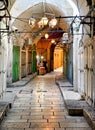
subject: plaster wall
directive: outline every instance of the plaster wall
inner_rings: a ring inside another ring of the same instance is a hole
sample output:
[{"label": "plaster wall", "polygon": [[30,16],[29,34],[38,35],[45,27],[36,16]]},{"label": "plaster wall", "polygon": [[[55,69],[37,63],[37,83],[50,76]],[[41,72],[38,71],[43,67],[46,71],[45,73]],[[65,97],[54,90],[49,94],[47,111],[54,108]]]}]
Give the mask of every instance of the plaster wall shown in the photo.
[{"label": "plaster wall", "polygon": [[[2,97],[3,96],[3,92],[6,90],[6,86],[7,74],[7,70],[8,56],[8,38],[7,33],[1,33],[0,36],[1,34],[0,45],[0,62],[1,60],[0,65],[0,96]],[[5,28],[5,25],[2,21],[1,23],[1,27],[4,28]]]},{"label": "plaster wall", "polygon": [[13,83],[12,82],[12,70],[13,56],[13,46],[12,37],[10,35],[9,39],[8,48],[8,56],[7,69],[7,84]]}]

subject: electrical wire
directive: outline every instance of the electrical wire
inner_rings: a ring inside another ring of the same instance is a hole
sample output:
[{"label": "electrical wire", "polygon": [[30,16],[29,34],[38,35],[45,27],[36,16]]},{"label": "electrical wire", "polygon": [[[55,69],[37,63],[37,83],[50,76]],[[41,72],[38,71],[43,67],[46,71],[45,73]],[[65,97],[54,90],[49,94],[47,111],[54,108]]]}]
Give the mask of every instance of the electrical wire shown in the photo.
[{"label": "electrical wire", "polygon": [[20,20],[18,19],[23,20],[29,20],[29,18],[19,18],[12,16],[11,15],[12,18],[16,19]]},{"label": "electrical wire", "polygon": [[28,21],[23,21],[27,19],[23,18],[24,19],[20,18],[17,18],[12,16],[10,17],[16,20],[18,20],[25,23],[29,23],[28,22],[29,19],[26,20]]}]

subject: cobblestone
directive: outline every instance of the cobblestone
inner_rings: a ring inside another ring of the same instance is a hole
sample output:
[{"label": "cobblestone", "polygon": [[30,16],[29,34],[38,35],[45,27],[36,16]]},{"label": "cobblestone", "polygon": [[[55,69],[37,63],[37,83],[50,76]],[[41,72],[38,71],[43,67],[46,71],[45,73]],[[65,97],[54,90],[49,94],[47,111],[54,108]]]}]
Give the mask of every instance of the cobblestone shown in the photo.
[{"label": "cobblestone", "polygon": [[91,129],[84,117],[80,116],[72,117],[74,116],[69,116],[67,110],[66,110],[64,102],[59,89],[55,83],[55,74],[53,73],[49,74],[47,74],[43,76],[38,76],[27,84],[28,85],[23,86],[17,94],[16,97],[15,101],[12,108],[9,111],[7,115],[2,122],[0,126],[0,130],[91,130]]}]

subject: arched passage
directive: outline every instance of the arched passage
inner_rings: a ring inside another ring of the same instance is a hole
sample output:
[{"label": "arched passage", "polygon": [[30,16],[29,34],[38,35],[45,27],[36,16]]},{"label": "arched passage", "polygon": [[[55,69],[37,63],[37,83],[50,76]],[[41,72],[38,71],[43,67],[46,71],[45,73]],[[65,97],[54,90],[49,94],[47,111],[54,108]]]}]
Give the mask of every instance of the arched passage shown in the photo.
[{"label": "arched passage", "polygon": [[[11,15],[10,31],[12,29],[13,32],[13,30],[12,26],[14,26],[16,27],[14,31],[18,31],[13,34],[12,32],[12,34],[12,38],[8,39],[9,38],[5,38],[11,41],[9,42],[12,43],[11,51],[9,55],[13,54],[12,53],[12,47],[15,46],[15,45],[20,47],[20,50],[21,52],[22,46],[26,48],[29,46],[37,45],[39,41],[43,38],[45,33],[49,31],[51,31],[49,27],[48,26],[44,28],[39,28],[36,26],[35,28],[31,28],[28,23],[34,11],[34,14],[36,10],[40,12],[39,13],[41,12],[41,8],[42,2],[41,0],[36,1],[34,0],[25,1],[21,0],[16,0],[13,4],[11,10],[10,9]],[[89,10],[88,3],[88,1],[86,0],[76,1],[78,0],[60,0],[60,2],[57,0],[47,0],[47,2],[45,4],[51,8],[52,8],[58,20],[58,24],[56,27],[56,32],[61,30],[59,29],[61,28],[63,32],[68,32],[69,28],[71,27],[72,23],[76,18],[75,16],[79,15],[83,16],[86,15]],[[80,49],[79,42],[79,41],[82,37],[82,33],[83,33],[82,29],[82,25],[81,28],[78,30],[79,32],[76,31],[76,27],[73,33],[73,41],[72,43],[73,43],[72,47],[69,49],[67,53],[65,50],[65,57],[63,61],[64,62],[63,64],[65,69],[65,73],[70,80],[73,79],[74,87],[77,92],[80,89],[84,94],[84,81],[81,80],[86,80],[86,78],[82,79],[80,78],[85,76],[85,73],[80,71],[81,68],[84,69],[84,64],[82,61],[81,57],[85,58],[77,53],[79,52],[80,54],[81,47]],[[46,47],[46,51],[48,53],[44,55],[48,55],[47,58],[49,65],[50,71],[54,70],[54,54],[54,45],[50,45],[48,49]],[[89,83],[88,84],[87,82],[86,89],[90,90],[90,93],[87,93],[87,98],[90,97],[91,102],[93,101],[91,95],[92,91],[92,79],[91,81],[92,72],[90,71],[94,70],[90,67],[93,67],[87,63],[90,68],[88,79],[90,79]],[[89,60],[87,61],[92,60],[91,56],[89,56],[89,54],[92,55],[92,52],[89,51],[94,49],[88,47],[88,44],[87,46],[88,50],[89,53],[87,59]],[[36,61],[36,52],[37,50],[35,48],[35,55],[34,53],[30,53],[30,55],[33,54],[35,58],[32,59]],[[10,65],[10,68],[13,67],[9,64],[12,63],[10,59],[9,58],[8,65]],[[85,35],[84,42],[85,42],[87,38],[90,39],[88,38],[90,37]],[[70,56],[73,55],[73,65],[70,57]],[[90,27],[87,27],[88,32],[90,32]],[[74,70],[73,72],[74,78],[72,78],[72,70]],[[81,83],[80,83],[82,87],[79,87],[79,82],[81,81]],[[31,38],[31,42],[27,42],[29,38],[30,40]],[[81,61],[76,62],[78,58]],[[78,33],[79,36],[77,36],[77,34],[74,34],[75,33]],[[28,65],[25,66],[26,70]],[[84,32],[85,34],[86,32],[86,28]],[[80,64],[82,65],[78,66],[78,63]],[[71,55],[71,51],[74,53],[72,54]],[[86,50],[83,50],[83,54],[84,52]],[[34,66],[36,66],[36,63],[35,65],[31,64]],[[36,71],[36,67],[35,69],[34,73]],[[81,20],[79,16],[78,19],[80,19]],[[65,18],[63,17],[68,16]],[[93,0],[93,4],[94,2],[94,0]],[[68,17],[72,16],[71,17],[71,18]],[[73,27],[72,27],[73,29],[75,28]],[[72,48],[74,49],[71,50],[71,49]],[[30,61],[29,60],[25,60],[28,61]],[[30,60],[32,62],[30,63],[34,62]],[[81,62],[83,63],[83,64],[81,64]],[[83,49],[83,44],[82,47]],[[21,66],[21,61],[20,64]],[[10,74],[11,76],[11,71]],[[90,89],[89,87],[90,85]]]},{"label": "arched passage", "polygon": [[[28,23],[29,19],[31,18],[32,14],[35,14],[36,10],[39,10],[37,15],[40,15],[40,12],[44,9],[41,9],[42,5],[42,1],[41,0],[35,1],[24,1],[22,7],[22,0],[17,0],[14,4],[11,10],[11,15],[15,17],[13,19],[12,17],[11,25],[15,26],[21,34],[21,37],[25,39],[26,41],[29,38],[33,39],[32,40],[32,45],[35,44],[37,45],[38,43],[42,38],[46,32],[50,31],[51,30],[47,27],[46,27],[42,29],[38,28],[37,26],[32,29],[30,27]],[[60,3],[56,0],[55,1],[47,0],[45,4],[47,5],[46,11],[50,11],[48,10],[48,6],[51,10],[52,7],[52,10],[58,18],[58,24],[56,28],[56,31],[58,27],[58,30],[54,38],[56,38],[58,34],[57,34],[59,30],[60,31],[59,27],[64,33],[64,31],[68,31],[68,30],[70,23],[69,24],[68,19],[59,18],[59,16],[66,16],[71,15],[71,16],[80,14],[79,13],[76,4],[73,0],[65,0],[64,2],[61,0],[60,1]],[[50,55],[50,59],[48,59],[49,71],[53,71],[54,69],[54,50],[53,46],[54,46],[53,44],[50,48]],[[41,53],[43,53],[44,50],[41,49]],[[60,37],[61,39],[62,34],[62,32]],[[48,56],[45,56],[47,60],[47,58]],[[19,6],[20,4],[20,8]],[[18,21],[19,19],[19,23]],[[23,19],[24,18],[26,19]]]}]

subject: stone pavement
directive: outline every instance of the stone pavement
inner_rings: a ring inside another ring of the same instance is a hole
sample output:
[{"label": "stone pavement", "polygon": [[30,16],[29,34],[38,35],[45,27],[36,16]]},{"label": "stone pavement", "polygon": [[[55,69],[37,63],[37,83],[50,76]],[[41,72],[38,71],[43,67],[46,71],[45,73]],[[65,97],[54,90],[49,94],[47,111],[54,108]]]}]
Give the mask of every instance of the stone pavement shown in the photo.
[{"label": "stone pavement", "polygon": [[65,77],[61,76],[62,77],[57,77],[56,79],[56,83],[59,87],[62,94],[65,100],[81,100],[81,96],[78,92],[74,92],[73,87],[73,86]]},{"label": "stone pavement", "polygon": [[38,74],[35,73],[30,75],[29,75],[21,80],[10,84],[7,84],[7,89],[6,90],[0,98],[0,123],[1,123],[5,115],[7,115],[7,113],[12,106],[14,101],[15,101],[16,96],[19,91],[21,91],[23,86],[24,86],[32,80],[30,79],[32,79]]},{"label": "stone pavement", "polygon": [[67,109],[66,109],[64,101],[59,89],[56,84],[55,82],[55,78],[57,73],[52,73],[54,72],[47,74],[38,76],[29,82],[29,83],[22,87],[14,87],[12,90],[14,89],[16,96],[14,103],[12,107],[7,114],[3,120],[0,126],[0,130],[92,130],[88,124],[86,120],[83,116],[72,116],[68,115]]},{"label": "stone pavement", "polygon": [[31,79],[36,78],[34,77],[38,74],[37,73],[33,73],[33,74],[26,76],[28,77],[22,78],[22,79],[18,81],[13,83],[7,84],[7,87],[20,87],[26,85],[29,81],[30,83]]},{"label": "stone pavement", "polygon": [[69,115],[76,116],[81,116],[81,115],[85,117],[89,124],[91,126],[93,130],[95,130],[95,109],[89,105],[79,93],[74,91],[73,88],[72,84],[64,77],[62,76],[60,76],[56,78],[56,83],[59,87],[61,94],[64,99],[64,102],[67,109]]}]

